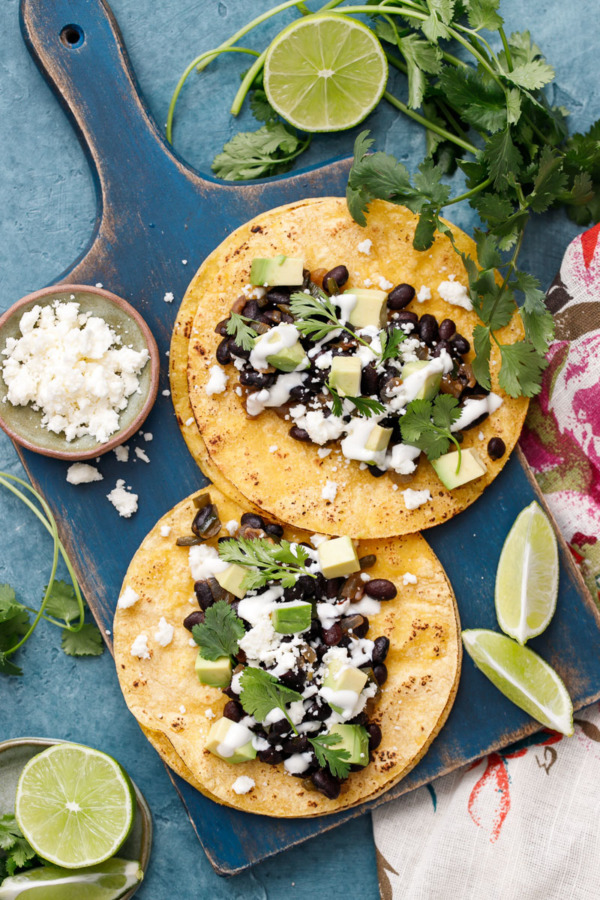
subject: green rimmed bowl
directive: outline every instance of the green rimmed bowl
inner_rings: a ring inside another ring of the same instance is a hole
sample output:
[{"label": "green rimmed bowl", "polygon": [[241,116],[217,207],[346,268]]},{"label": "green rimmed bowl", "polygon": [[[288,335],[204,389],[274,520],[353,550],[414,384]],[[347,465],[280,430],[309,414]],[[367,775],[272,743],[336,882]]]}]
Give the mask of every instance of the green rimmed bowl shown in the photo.
[{"label": "green rimmed bowl", "polygon": [[[44,738],[35,738],[23,737],[0,742],[0,815],[14,812],[18,780],[24,767],[30,759],[52,745],[73,742]],[[117,854],[121,858],[138,860],[140,867],[145,874],[148,866],[152,844],[153,827],[150,809],[142,793],[132,780],[136,801],[136,811],[132,830]],[[120,900],[132,898],[144,881],[142,881],[128,891]],[[74,869],[71,872],[75,875],[78,870]]]},{"label": "green rimmed bowl", "polygon": [[[57,301],[77,301],[81,312],[91,312],[105,320],[126,345],[138,351],[148,349],[149,359],[139,377],[140,390],[129,397],[127,407],[120,413],[119,428],[107,442],[101,443],[89,435],[67,442],[64,435],[52,433],[41,426],[42,412],[34,410],[31,405],[22,407],[0,402],[0,427],[18,444],[43,455],[72,461],[94,458],[107,452],[128,440],[141,426],[147,417],[156,399],[159,379],[159,352],[150,328],[139,313],[125,300],[102,288],[73,284],[63,284],[46,288],[23,297],[0,317],[0,350],[5,348],[7,339],[20,337],[19,323],[22,315],[36,305],[44,306]],[[0,394],[7,391],[0,362]]]}]

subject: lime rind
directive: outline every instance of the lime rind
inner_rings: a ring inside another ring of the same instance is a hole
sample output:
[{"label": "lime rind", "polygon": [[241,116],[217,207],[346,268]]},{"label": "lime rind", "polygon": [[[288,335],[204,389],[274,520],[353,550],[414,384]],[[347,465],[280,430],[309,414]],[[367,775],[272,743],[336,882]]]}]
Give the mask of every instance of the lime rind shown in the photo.
[{"label": "lime rind", "polygon": [[33,898],[40,900],[59,897],[63,900],[117,900],[139,884],[143,879],[143,873],[138,861],[122,859],[113,857],[97,866],[74,870],[48,866],[31,869],[5,879],[0,888],[0,900],[20,900],[20,898]]},{"label": "lime rind", "polygon": [[572,702],[564,683],[556,671],[530,648],[521,645],[505,635],[483,629],[470,629],[462,632],[463,645],[477,667],[506,697],[543,725],[567,736],[573,735],[573,711]]},{"label": "lime rind", "polygon": [[497,571],[495,587],[495,603],[498,622],[503,631],[523,645],[530,639],[539,635],[546,629],[555,612],[558,594],[559,570],[559,560],[556,536],[550,521],[535,500],[518,515],[503,545]]},{"label": "lime rind", "polygon": [[386,86],[388,74],[387,60],[379,41],[370,29],[360,22],[345,16],[319,14],[305,17],[291,24],[278,35],[268,49],[264,69],[264,85],[270,105],[288,122],[301,130],[314,133],[346,130],[362,122],[380,101]]},{"label": "lime rind", "polygon": [[82,745],[65,743],[53,745],[31,759],[25,766],[18,781],[15,805],[15,815],[21,831],[40,857],[63,868],[74,869],[96,865],[113,857],[127,838],[133,825],[135,809],[135,797],[132,784],[127,774],[116,760],[104,753]]}]

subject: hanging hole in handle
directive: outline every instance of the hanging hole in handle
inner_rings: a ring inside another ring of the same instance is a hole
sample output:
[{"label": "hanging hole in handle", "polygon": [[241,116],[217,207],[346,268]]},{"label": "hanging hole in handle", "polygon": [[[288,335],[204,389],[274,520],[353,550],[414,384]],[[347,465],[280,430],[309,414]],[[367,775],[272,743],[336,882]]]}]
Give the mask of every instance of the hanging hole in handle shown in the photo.
[{"label": "hanging hole in handle", "polygon": [[75,49],[81,46],[84,42],[84,34],[83,30],[80,26],[73,24],[68,24],[60,31],[60,39],[64,46],[70,49]]}]

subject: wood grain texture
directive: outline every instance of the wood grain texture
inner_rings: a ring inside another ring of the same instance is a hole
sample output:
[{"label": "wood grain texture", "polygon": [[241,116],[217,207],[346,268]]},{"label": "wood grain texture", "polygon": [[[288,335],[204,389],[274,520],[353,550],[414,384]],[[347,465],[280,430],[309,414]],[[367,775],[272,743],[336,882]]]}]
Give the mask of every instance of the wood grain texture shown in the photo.
[{"label": "wood grain texture", "polygon": [[[177,305],[163,303],[164,292],[171,291],[179,302],[192,275],[205,257],[233,228],[265,209],[308,196],[343,195],[349,161],[254,185],[224,185],[194,173],[165,144],[140,97],[120,34],[108,6],[101,0],[21,0],[22,33],[37,64],[62,103],[81,140],[92,169],[98,197],[98,216],[92,241],[86,252],[58,279],[104,285],[133,304],[152,326],[164,362],[158,400],[144,428],[155,436],[149,448],[152,464],[126,469],[128,482],[140,497],[140,510],[132,520],[120,519],[104,497],[124,471],[114,458],[102,462],[104,481],[75,488],[65,482],[66,464],[24,452],[20,455],[33,482],[48,499],[95,616],[102,628],[110,628],[121,581],[130,559],[147,531],[161,515],[206,481],[193,462],[180,435],[169,398],[160,393],[168,387],[166,356]],[[423,761],[405,780],[380,800],[320,821],[276,821],[217,806],[172,775],[205,850],[218,873],[231,874],[427,782],[483,754],[525,736],[539,727],[495,690],[467,659],[455,704],[447,724]],[[496,627],[493,599],[494,574],[504,538],[519,510],[540,495],[520,453],[515,453],[502,474],[473,506],[452,522],[429,531],[427,537],[452,580],[458,600],[463,627]],[[600,698],[600,627],[597,611],[574,567],[567,548],[561,543],[561,585],[557,613],[548,630],[531,644],[563,675],[578,708]],[[81,44],[71,49],[60,41],[61,30],[68,24],[77,24],[84,34]]]}]

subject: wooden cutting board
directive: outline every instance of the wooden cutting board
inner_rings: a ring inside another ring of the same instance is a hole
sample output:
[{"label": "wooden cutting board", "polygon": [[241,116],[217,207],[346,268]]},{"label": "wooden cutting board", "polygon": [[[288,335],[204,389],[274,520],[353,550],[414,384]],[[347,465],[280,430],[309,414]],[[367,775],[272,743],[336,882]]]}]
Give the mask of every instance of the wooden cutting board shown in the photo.
[{"label": "wooden cutting board", "polygon": [[[109,629],[124,573],[134,552],[157,519],[183,498],[206,483],[183,443],[169,397],[161,395],[169,387],[167,350],[178,305],[193,274],[211,250],[235,227],[266,209],[310,196],[343,196],[349,164],[347,159],[267,182],[241,185],[217,182],[192,170],[165,143],[142,100],[115,20],[104,0],[21,0],[23,36],[39,68],[64,107],[81,140],[94,176],[98,201],[97,221],[90,247],[57,281],[104,285],[140,310],[155,334],[163,361],[158,401],[143,429],[154,437],[146,446],[152,461],[124,467],[110,454],[102,459],[103,482],[75,487],[66,483],[66,463],[21,451],[20,455],[32,481],[50,503],[88,601],[103,632]],[[459,690],[449,721],[425,758],[407,778],[380,799],[336,815],[314,820],[280,820],[250,815],[216,805],[170,773],[204,849],[219,874],[231,874],[352,818],[485,754],[518,740],[533,740],[540,727],[498,693],[466,659]],[[425,534],[447,571],[457,595],[463,627],[496,627],[493,599],[494,576],[503,541],[517,513],[535,498],[543,502],[522,454],[517,450],[501,475],[472,507],[450,522]],[[557,613],[546,633],[531,643],[563,676],[578,709],[600,698],[600,618],[565,545],[561,542],[561,584]],[[104,495],[123,477],[140,497],[139,511],[131,520],[120,519]],[[164,303],[165,292],[173,292],[176,303]]]}]

